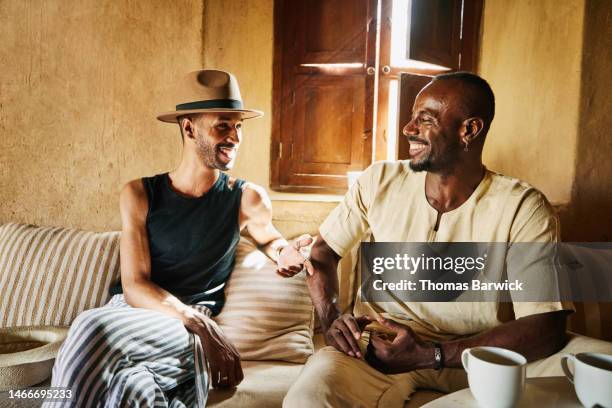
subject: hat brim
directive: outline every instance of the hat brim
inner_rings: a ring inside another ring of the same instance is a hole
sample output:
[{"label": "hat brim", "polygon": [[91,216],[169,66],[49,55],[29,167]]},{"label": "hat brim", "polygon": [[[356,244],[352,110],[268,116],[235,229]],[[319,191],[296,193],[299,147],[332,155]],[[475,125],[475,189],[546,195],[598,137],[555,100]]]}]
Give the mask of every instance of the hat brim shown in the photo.
[{"label": "hat brim", "polygon": [[32,326],[30,327],[6,328],[0,329],[0,391],[11,389],[27,387],[40,383],[50,377],[54,360],[62,343],[67,336],[68,327],[50,326]]},{"label": "hat brim", "polygon": [[163,113],[157,116],[157,119],[163,122],[176,124],[177,120],[176,119],[180,116],[197,113],[240,113],[243,120],[247,119],[251,119],[263,116],[264,114],[263,112],[255,110],[243,109],[221,109],[215,108],[213,109],[201,109],[187,110],[168,112]]}]

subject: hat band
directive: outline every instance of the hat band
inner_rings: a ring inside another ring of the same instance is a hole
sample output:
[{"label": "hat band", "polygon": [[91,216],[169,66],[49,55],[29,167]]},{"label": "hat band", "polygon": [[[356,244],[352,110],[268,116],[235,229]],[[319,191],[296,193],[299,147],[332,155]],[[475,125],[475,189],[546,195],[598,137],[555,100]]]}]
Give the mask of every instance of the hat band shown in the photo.
[{"label": "hat band", "polygon": [[208,100],[198,101],[180,104],[175,106],[177,111],[187,110],[202,109],[243,109],[243,105],[241,100],[229,99],[216,99],[212,100]]}]

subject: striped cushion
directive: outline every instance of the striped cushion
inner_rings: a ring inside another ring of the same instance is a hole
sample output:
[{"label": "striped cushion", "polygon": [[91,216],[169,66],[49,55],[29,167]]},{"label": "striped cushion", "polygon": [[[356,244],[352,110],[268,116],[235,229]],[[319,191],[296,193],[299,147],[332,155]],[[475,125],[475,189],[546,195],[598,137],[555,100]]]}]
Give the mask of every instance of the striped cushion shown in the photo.
[{"label": "striped cushion", "polygon": [[226,304],[216,319],[229,339],[237,348],[243,360],[279,360],[303,364],[313,352],[312,332],[313,324],[313,308],[303,273],[291,278],[282,278],[275,273],[276,265],[249,241],[243,237],[239,244],[236,259],[236,264],[226,288]]},{"label": "striped cushion", "polygon": [[31,225],[10,223],[0,226],[0,319],[0,327],[10,327],[40,325],[69,325],[81,311],[102,305],[108,300],[108,289],[112,281],[119,276],[119,232],[94,233],[59,227],[39,227]]}]

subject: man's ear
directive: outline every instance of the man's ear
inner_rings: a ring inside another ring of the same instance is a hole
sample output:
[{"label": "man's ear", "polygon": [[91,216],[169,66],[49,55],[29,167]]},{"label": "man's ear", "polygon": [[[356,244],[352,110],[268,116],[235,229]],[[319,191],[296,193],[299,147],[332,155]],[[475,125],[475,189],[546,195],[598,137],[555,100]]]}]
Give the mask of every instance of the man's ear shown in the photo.
[{"label": "man's ear", "polygon": [[481,134],[484,127],[484,122],[481,118],[477,117],[472,117],[465,120],[462,125],[461,132],[462,133],[461,138],[464,143],[470,144]]},{"label": "man's ear", "polygon": [[185,117],[180,120],[180,125],[182,133],[184,137],[194,139],[195,127],[194,123],[192,119],[188,117]]}]

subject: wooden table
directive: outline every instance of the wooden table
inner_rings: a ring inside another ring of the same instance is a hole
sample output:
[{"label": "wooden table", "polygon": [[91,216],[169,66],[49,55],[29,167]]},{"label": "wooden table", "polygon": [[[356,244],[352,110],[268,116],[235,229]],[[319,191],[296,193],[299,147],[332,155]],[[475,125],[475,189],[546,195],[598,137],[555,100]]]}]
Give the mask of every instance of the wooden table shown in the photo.
[{"label": "wooden table", "polygon": [[[540,407],[571,408],[580,408],[582,406],[578,400],[573,386],[566,377],[539,377],[527,379],[524,391],[517,407],[523,408]],[[454,407],[471,408],[481,408],[473,397],[469,388],[468,388],[446,395],[422,406],[422,408],[450,408]]]}]

